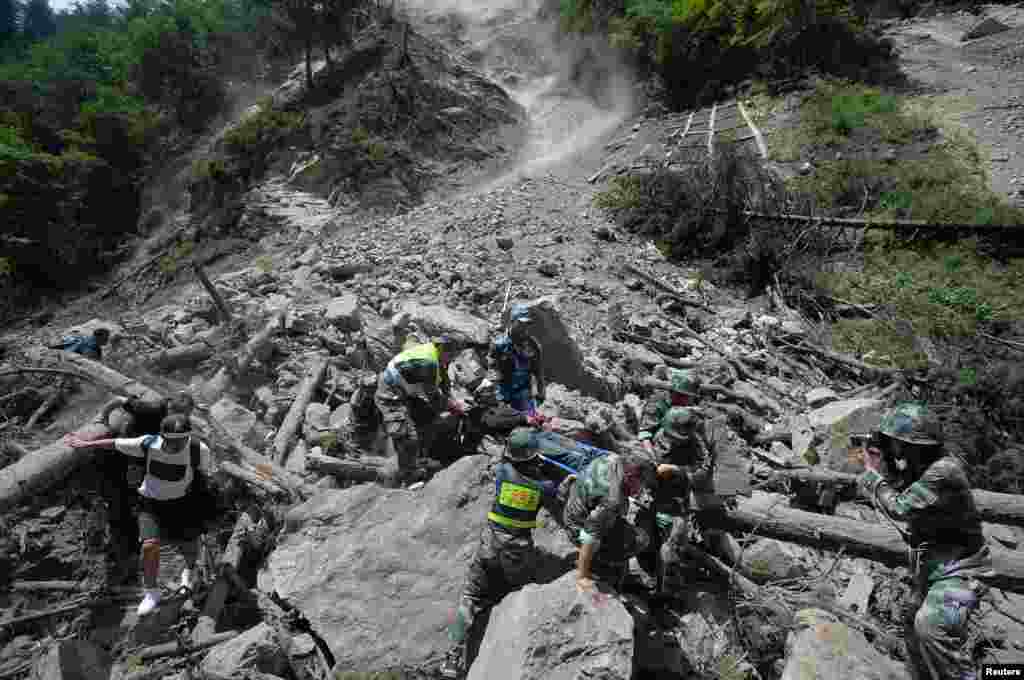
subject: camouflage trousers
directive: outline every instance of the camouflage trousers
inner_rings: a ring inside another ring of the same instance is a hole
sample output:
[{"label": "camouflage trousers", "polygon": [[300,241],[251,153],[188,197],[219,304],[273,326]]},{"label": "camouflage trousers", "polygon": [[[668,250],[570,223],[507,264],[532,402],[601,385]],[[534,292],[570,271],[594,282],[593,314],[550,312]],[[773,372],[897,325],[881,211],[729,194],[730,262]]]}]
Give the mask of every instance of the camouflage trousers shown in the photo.
[{"label": "camouflage trousers", "polygon": [[479,614],[493,606],[508,594],[531,582],[534,577],[536,566],[536,554],[532,535],[514,535],[496,528],[490,524],[482,530],[478,547],[469,568],[453,619],[448,628],[449,639],[456,645],[464,645]]},{"label": "camouflage trousers", "polygon": [[907,632],[907,638],[920,680],[977,680],[977,673],[966,648],[968,624],[972,612],[979,606],[978,594],[970,579],[954,576],[930,584],[926,593],[916,599],[920,604]]},{"label": "camouflage trousers", "polygon": [[991,554],[986,546],[975,553],[963,558],[940,558],[933,556],[918,563],[915,572],[918,586],[915,599],[916,611],[912,621],[908,621],[907,640],[912,661],[920,680],[977,680],[978,675],[967,646],[969,617],[979,607],[979,599],[987,588],[977,579],[984,577],[991,567]]},{"label": "camouflage trousers", "polygon": [[394,447],[400,474],[407,474],[415,469],[417,462],[423,451],[429,449],[431,429],[425,418],[414,418],[408,398],[403,394],[380,381],[373,399],[381,415],[384,428]]}]

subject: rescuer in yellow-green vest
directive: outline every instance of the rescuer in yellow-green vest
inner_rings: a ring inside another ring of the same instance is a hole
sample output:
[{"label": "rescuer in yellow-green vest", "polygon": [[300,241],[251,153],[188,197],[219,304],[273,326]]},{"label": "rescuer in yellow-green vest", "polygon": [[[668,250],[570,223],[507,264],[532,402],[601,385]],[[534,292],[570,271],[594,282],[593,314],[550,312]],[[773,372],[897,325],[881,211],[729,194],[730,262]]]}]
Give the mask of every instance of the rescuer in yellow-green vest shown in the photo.
[{"label": "rescuer in yellow-green vest", "polygon": [[554,499],[557,495],[557,483],[543,480],[536,449],[508,447],[495,472],[495,499],[480,537],[479,545],[469,568],[466,581],[448,631],[452,646],[439,670],[444,678],[461,678],[468,667],[466,642],[474,622],[482,611],[493,606],[509,593],[532,581],[537,563],[532,531],[537,525],[537,516],[544,498]]},{"label": "rescuer in yellow-green vest", "polygon": [[442,336],[428,343],[410,347],[392,358],[380,375],[374,401],[380,411],[385,429],[393,444],[402,481],[408,481],[414,472],[421,452],[428,450],[433,431],[432,426],[444,409],[460,415],[466,410],[465,404],[450,397],[448,366],[456,348],[455,343],[449,336]]}]

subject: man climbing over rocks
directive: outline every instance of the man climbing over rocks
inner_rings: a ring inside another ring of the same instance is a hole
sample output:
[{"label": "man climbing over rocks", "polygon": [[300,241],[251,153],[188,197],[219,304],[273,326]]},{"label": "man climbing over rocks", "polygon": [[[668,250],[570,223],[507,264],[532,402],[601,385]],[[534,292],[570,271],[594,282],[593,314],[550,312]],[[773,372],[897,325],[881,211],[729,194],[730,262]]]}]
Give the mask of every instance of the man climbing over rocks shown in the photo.
[{"label": "man climbing over rocks", "polygon": [[533,580],[536,567],[536,556],[532,531],[538,526],[537,519],[543,498],[554,499],[558,486],[552,481],[543,481],[537,453],[528,449],[508,447],[502,461],[496,468],[495,497],[486,525],[482,530],[479,545],[469,568],[466,583],[460,596],[458,606],[448,630],[452,646],[441,666],[441,676],[447,678],[462,678],[468,666],[467,639],[474,622],[481,612],[497,603],[506,595]]},{"label": "man climbing over rocks", "polygon": [[159,604],[162,595],[157,582],[159,572],[161,538],[177,543],[186,564],[181,576],[181,588],[190,590],[194,588],[194,569],[204,522],[211,517],[210,499],[205,471],[210,467],[210,453],[206,445],[192,438],[190,420],[180,413],[164,418],[157,435],[149,434],[142,437],[84,440],[74,434],[68,434],[65,439],[68,446],[77,449],[111,449],[145,461],[144,476],[138,489],[140,499],[137,516],[144,578],[144,596],[138,608],[138,616],[149,615]]},{"label": "man climbing over rocks", "polygon": [[48,346],[49,349],[58,349],[78,354],[86,358],[96,361],[102,361],[102,347],[108,344],[110,336],[109,329],[101,327],[95,329],[91,335],[85,336],[73,331],[73,335],[63,338],[60,343]]},{"label": "man climbing over rocks", "polygon": [[[541,348],[539,342],[526,331],[531,320],[528,306],[521,304],[513,304],[509,313],[509,332],[500,336],[493,343],[488,357],[492,370],[496,373],[499,399],[517,410],[531,414],[545,401],[546,389]],[[536,380],[536,394],[533,389],[533,380]]]},{"label": "man climbing over rocks", "polygon": [[651,441],[660,429],[666,413],[673,407],[689,407],[696,406],[699,399],[701,384],[700,378],[691,370],[671,369],[669,373],[669,390],[659,389],[655,391],[645,403],[639,426],[640,432],[638,437],[649,451],[653,450]]},{"label": "man climbing over rocks", "polygon": [[[941,424],[926,405],[918,402],[904,402],[884,414],[877,432],[872,434],[865,451],[865,471],[858,480],[859,491],[889,518],[907,522],[912,574],[915,583],[914,618],[907,621],[906,637],[912,662],[921,680],[976,680],[977,676],[966,646],[969,620],[986,588],[981,582],[991,567],[991,556],[985,541],[963,459],[944,449]],[[895,490],[883,475],[883,459],[888,468],[898,461],[906,462],[908,479],[914,480],[902,493]]]},{"label": "man climbing over rocks", "polygon": [[[657,575],[659,595],[668,596],[672,589],[671,576],[681,563],[689,537],[691,515],[712,512],[720,508],[719,498],[715,495],[713,475],[715,458],[714,451],[705,437],[702,416],[696,409],[675,406],[667,411],[651,442],[651,450],[656,461],[658,479],[654,507],[656,513],[658,557]],[[721,532],[709,528],[700,522],[705,542],[711,547],[717,549],[723,537]]]},{"label": "man climbing over rocks", "polygon": [[460,401],[451,398],[448,367],[456,349],[455,343],[449,336],[442,336],[428,343],[412,346],[393,357],[379,377],[374,401],[381,414],[384,427],[394,447],[397,459],[400,481],[408,481],[415,473],[418,458],[429,449],[434,433],[434,424],[441,412],[446,409],[457,415],[464,413],[467,407]]},{"label": "man climbing over rocks", "polygon": [[[137,577],[135,558],[138,542],[138,531],[135,507],[139,499],[138,488],[142,481],[145,471],[142,465],[120,456],[104,456],[98,461],[104,485],[103,493],[107,506],[108,523],[112,540],[110,559],[114,566],[114,579],[122,583],[133,582]],[[175,413],[190,417],[194,408],[194,401],[189,391],[183,390],[156,403],[133,398],[117,397],[109,401],[94,422],[108,427],[116,437],[134,437],[159,432],[164,418]]]},{"label": "man climbing over rocks", "polygon": [[559,499],[565,499],[564,526],[570,541],[579,548],[576,577],[578,589],[582,592],[592,591],[594,584],[594,570],[601,571],[608,580],[617,586],[621,582],[629,558],[647,552],[651,542],[648,532],[629,523],[627,517],[629,506],[628,499],[637,497],[643,489],[653,487],[656,479],[656,468],[652,462],[640,457],[612,453],[595,459],[578,474],[568,476],[559,489]]}]

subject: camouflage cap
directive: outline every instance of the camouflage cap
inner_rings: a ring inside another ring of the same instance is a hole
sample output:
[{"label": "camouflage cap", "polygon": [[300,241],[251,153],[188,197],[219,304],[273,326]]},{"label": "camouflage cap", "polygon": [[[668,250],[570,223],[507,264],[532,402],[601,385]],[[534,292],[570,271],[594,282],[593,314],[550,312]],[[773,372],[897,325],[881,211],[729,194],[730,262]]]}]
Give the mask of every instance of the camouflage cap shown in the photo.
[{"label": "camouflage cap", "polygon": [[910,444],[923,445],[937,445],[943,442],[943,434],[941,424],[926,404],[919,402],[905,402],[895,406],[883,415],[879,428],[879,432],[890,437]]},{"label": "camouflage cap", "polygon": [[661,422],[661,431],[669,441],[689,442],[693,437],[695,432],[701,421],[701,417],[696,410],[684,407],[673,407],[666,413]]},{"label": "camouflage cap", "polygon": [[537,449],[531,446],[532,432],[531,428],[519,427],[512,431],[508,439],[508,446],[506,450],[505,456],[511,460],[517,462],[522,462],[531,460],[538,455]]},{"label": "camouflage cap", "polygon": [[701,384],[700,378],[694,373],[688,370],[672,370],[669,375],[670,381],[670,390],[675,393],[695,397],[699,396]]}]

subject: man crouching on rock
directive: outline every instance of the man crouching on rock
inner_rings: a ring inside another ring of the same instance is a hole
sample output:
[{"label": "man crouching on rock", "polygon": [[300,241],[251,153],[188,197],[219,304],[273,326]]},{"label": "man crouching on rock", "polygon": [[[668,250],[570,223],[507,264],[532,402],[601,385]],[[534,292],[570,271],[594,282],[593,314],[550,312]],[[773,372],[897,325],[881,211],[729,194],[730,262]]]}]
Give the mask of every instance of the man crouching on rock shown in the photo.
[{"label": "man crouching on rock", "polygon": [[374,400],[382,416],[383,423],[394,447],[397,460],[400,482],[410,481],[421,453],[429,450],[435,421],[445,408],[454,413],[461,414],[467,409],[464,403],[450,398],[448,367],[456,349],[454,341],[445,335],[431,342],[411,347],[392,358],[380,375]]},{"label": "man crouching on rock", "polygon": [[495,499],[480,537],[480,542],[470,567],[454,618],[449,626],[449,637],[453,644],[440,668],[442,678],[462,678],[467,667],[467,638],[474,622],[483,610],[494,605],[506,595],[532,581],[536,567],[536,555],[532,532],[538,525],[537,518],[543,498],[554,499],[557,489],[556,482],[543,480],[537,451],[524,448],[507,447],[502,461],[496,468]]},{"label": "man crouching on rock", "polygon": [[137,515],[141,548],[145,593],[138,609],[138,616],[149,615],[158,605],[162,596],[157,583],[160,563],[160,542],[162,536],[177,543],[186,565],[181,578],[181,588],[194,588],[193,572],[208,504],[203,469],[209,469],[210,453],[205,444],[192,439],[188,416],[177,414],[169,416],[162,421],[159,435],[152,434],[134,438],[84,440],[74,434],[65,435],[65,443],[75,449],[113,449],[123,454],[144,459],[144,475],[138,492],[141,497]]},{"label": "man crouching on rock", "polygon": [[647,532],[627,522],[630,497],[637,497],[644,488],[651,489],[656,482],[656,468],[653,462],[640,457],[612,453],[592,460],[577,476],[568,476],[559,491],[559,498],[565,498],[564,524],[569,540],[580,548],[577,565],[577,587],[582,593],[594,588],[594,566],[608,572],[607,577],[617,586],[623,577],[629,558],[645,553],[651,544],[651,538]]},{"label": "man crouching on rock", "polygon": [[[989,574],[991,559],[966,472],[965,462],[957,455],[944,450],[941,425],[924,404],[907,401],[884,414],[878,431],[872,434],[865,448],[865,471],[858,481],[860,492],[889,518],[907,522],[912,574],[915,588],[914,618],[907,632],[908,647],[916,675],[921,680],[974,680],[978,677],[966,649],[968,621],[986,587],[978,580]],[[915,479],[902,493],[895,491],[881,474],[883,458],[889,464],[906,463],[908,479]]]}]

